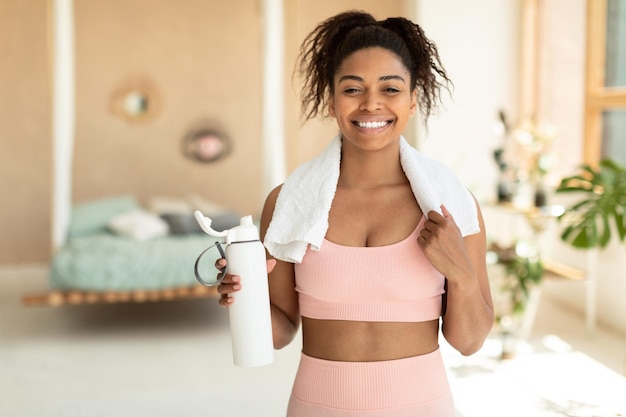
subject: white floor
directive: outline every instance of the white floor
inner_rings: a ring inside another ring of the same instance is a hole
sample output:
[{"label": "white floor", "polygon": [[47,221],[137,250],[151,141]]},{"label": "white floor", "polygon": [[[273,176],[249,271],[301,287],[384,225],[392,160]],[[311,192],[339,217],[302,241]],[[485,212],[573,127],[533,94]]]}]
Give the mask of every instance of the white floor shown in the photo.
[{"label": "white floor", "polygon": [[[299,357],[299,342],[277,353],[275,363],[267,367],[252,369],[235,368],[231,361],[227,311],[218,307],[215,300],[207,300],[138,305],[88,306],[54,308],[21,306],[20,298],[24,293],[45,290],[45,267],[0,268],[0,416],[20,417],[41,416],[134,416],[240,416],[275,417],[283,415]],[[542,298],[532,338],[527,348],[541,353],[548,350],[542,343],[547,335],[571,346],[571,350],[588,358],[608,375],[618,376],[626,374],[626,336],[600,328],[594,336],[585,335],[583,319]],[[482,371],[471,367],[476,358],[462,358],[450,353],[452,386],[462,388],[465,380],[459,379],[459,368],[469,373]],[[498,340],[493,338],[486,346],[482,356],[489,356]],[[483,379],[486,389],[475,388],[487,398],[494,394],[485,391],[490,383]],[[468,394],[466,390],[458,395],[461,406]],[[463,416],[475,415],[465,410]],[[593,381],[600,385],[607,381]]]}]

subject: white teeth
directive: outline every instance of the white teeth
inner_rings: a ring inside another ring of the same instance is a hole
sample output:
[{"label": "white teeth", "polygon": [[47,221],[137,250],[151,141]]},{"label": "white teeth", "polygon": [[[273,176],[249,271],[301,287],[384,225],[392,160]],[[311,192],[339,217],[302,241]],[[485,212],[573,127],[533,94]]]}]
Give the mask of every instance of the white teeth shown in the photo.
[{"label": "white teeth", "polygon": [[378,122],[357,122],[357,125],[362,128],[370,129],[374,129],[381,128],[387,125],[389,123],[386,121],[382,121]]}]

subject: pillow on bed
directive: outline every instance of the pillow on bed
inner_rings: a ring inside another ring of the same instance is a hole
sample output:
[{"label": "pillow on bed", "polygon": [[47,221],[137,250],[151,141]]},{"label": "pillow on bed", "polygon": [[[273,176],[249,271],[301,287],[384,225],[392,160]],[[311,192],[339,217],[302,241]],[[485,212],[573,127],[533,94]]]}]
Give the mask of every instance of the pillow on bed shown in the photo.
[{"label": "pillow on bed", "polygon": [[222,231],[239,225],[241,217],[239,213],[232,211],[228,211],[220,214],[212,215],[209,213],[205,213],[205,215],[211,218],[212,222],[211,226],[214,230],[218,231]]},{"label": "pillow on bed", "polygon": [[99,233],[106,231],[109,221],[116,215],[139,208],[137,201],[132,195],[123,195],[94,200],[84,203],[78,204],[73,207],[68,232],[70,237],[83,236],[88,234]]},{"label": "pillow on bed", "polygon": [[174,197],[159,196],[155,196],[150,198],[147,205],[147,209],[152,212],[160,215],[165,214],[176,214],[193,213],[193,208],[186,200]]},{"label": "pillow on bed", "polygon": [[137,209],[131,211],[119,214],[113,217],[109,223],[109,227],[114,233],[137,240],[144,241],[168,235],[169,228],[167,223],[157,215],[141,209]]},{"label": "pillow on bed", "polygon": [[[160,214],[160,217],[168,224],[170,232],[175,235],[181,235],[195,233],[204,233],[204,232],[197,222],[193,214],[189,213],[182,214],[172,213]],[[236,212],[229,212],[231,211],[217,214],[203,213],[212,220],[211,227],[217,231],[222,231],[239,225],[240,221],[240,215]]]},{"label": "pillow on bed", "polygon": [[171,234],[176,235],[181,235],[193,233],[203,233],[203,231],[197,222],[193,214],[191,213],[164,213],[159,216],[168,224],[169,228]]}]

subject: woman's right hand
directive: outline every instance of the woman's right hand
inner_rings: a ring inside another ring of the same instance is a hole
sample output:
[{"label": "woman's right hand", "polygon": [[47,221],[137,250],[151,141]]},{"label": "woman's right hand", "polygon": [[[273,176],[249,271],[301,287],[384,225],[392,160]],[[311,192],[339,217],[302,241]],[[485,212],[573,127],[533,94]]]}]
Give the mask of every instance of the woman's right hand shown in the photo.
[{"label": "woman's right hand", "polygon": [[[229,307],[234,301],[233,294],[242,289],[241,278],[237,275],[233,275],[227,273],[217,288],[219,295],[220,293],[219,304],[223,307]],[[216,261],[215,265],[217,269],[221,270],[226,267],[227,263],[225,258],[221,258]],[[270,259],[266,261],[267,269],[268,275],[274,268],[276,264],[276,260]]]}]

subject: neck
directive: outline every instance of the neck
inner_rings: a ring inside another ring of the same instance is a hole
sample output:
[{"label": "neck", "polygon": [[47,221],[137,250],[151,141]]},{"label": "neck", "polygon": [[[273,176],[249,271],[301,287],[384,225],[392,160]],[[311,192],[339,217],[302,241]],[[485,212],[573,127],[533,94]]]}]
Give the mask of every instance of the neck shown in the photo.
[{"label": "neck", "polygon": [[342,153],[339,182],[338,186],[353,188],[374,188],[384,186],[404,184],[408,181],[402,168],[400,160],[399,143],[394,144],[396,145],[374,151],[365,151],[343,146]]}]

